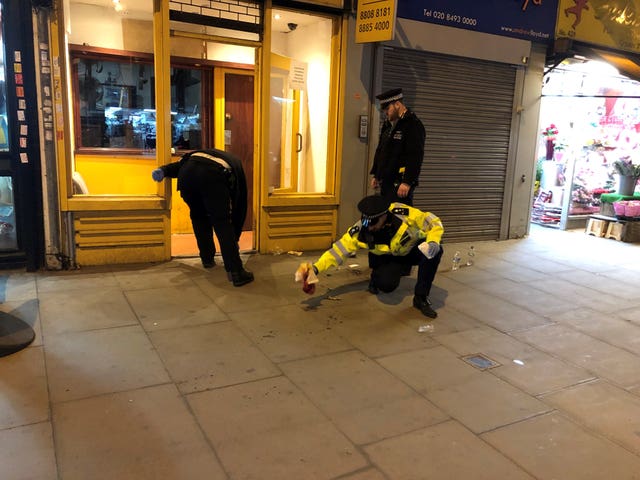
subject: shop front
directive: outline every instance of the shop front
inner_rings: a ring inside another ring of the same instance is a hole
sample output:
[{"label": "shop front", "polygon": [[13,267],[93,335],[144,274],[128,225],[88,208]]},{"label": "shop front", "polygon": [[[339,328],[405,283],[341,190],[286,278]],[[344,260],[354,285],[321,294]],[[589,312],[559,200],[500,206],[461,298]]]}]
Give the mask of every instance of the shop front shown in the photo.
[{"label": "shop front", "polygon": [[93,265],[166,260],[177,254],[196,254],[188,210],[171,182],[156,184],[149,175],[156,166],[178,160],[181,154],[195,149],[218,148],[234,154],[242,161],[248,181],[249,209],[240,244],[243,250],[268,251],[327,247],[336,229],[337,206],[336,183],[339,114],[337,107],[340,89],[343,16],[342,2],[317,2],[197,1],[131,0],[127,1],[73,0],[58,2],[57,18],[51,23],[53,60],[62,67],[54,75],[56,112],[61,114],[56,125],[59,200],[66,238],[60,245],[72,265]]},{"label": "shop front", "polygon": [[[0,268],[25,268],[31,271],[41,267],[43,260],[42,197],[40,151],[39,107],[36,92],[36,70],[33,53],[34,49],[31,2],[19,0],[1,0],[0,5]],[[23,25],[15,29],[14,25]]]},{"label": "shop front", "polygon": [[[563,229],[589,227],[598,224],[617,223],[636,220],[635,204],[628,212],[614,212],[614,204],[619,201],[637,201],[637,182],[640,172],[640,24],[631,11],[640,7],[639,2],[589,2],[590,9],[569,0],[560,0],[559,11],[566,14],[558,16],[555,42],[548,52],[542,94],[537,166],[539,185],[534,195],[532,222]],[[611,238],[624,239],[618,233]]]},{"label": "shop front", "polygon": [[600,59],[571,56],[545,75],[540,122],[543,127],[539,136],[538,156],[539,188],[532,222],[564,229],[584,227],[591,215],[611,212],[612,195],[633,198],[637,178],[629,184],[624,172],[634,164],[640,165],[640,83],[623,75],[611,64]]}]

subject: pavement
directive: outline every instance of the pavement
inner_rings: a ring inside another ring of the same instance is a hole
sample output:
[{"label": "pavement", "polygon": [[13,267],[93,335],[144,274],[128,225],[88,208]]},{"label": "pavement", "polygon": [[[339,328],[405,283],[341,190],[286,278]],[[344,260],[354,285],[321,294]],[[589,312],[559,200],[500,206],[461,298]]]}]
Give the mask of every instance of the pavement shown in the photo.
[{"label": "pavement", "polygon": [[367,292],[366,252],[321,276],[315,295],[305,295],[292,277],[299,262],[316,259],[319,253],[244,256],[247,269],[254,271],[257,281],[237,289],[230,284],[221,265],[205,271],[195,258],[174,259],[168,263],[90,268],[59,272],[0,271],[0,309],[31,324],[37,337],[29,347],[0,359],[0,480],[297,479],[369,480],[450,479],[626,480],[640,477],[640,245],[586,235],[583,231],[560,231],[534,225],[528,238],[496,242],[474,242],[474,264],[451,272],[451,258],[458,249],[464,265],[469,244],[448,244],[431,295],[439,317],[432,322],[411,306],[413,277],[405,277],[396,292],[374,296]]}]

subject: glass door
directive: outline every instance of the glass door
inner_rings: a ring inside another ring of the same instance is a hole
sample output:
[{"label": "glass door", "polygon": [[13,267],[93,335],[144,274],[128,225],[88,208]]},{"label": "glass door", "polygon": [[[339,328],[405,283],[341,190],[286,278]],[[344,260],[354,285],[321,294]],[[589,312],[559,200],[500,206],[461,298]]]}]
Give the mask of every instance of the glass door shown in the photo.
[{"label": "glass door", "polygon": [[332,89],[337,87],[334,59],[337,24],[333,18],[304,12],[273,9],[271,53],[268,161],[266,167],[268,183],[267,190],[270,195],[307,194],[327,193],[330,189],[329,180],[334,160],[332,149],[335,138],[335,130],[329,126],[334,122],[332,106]]},{"label": "glass door", "polygon": [[16,231],[16,221],[13,190],[13,182],[11,165],[9,133],[9,122],[7,119],[7,107],[6,103],[7,93],[6,83],[5,48],[5,39],[3,29],[4,20],[3,15],[3,6],[0,2],[0,252],[16,251],[18,247]]},{"label": "glass door", "polygon": [[271,117],[269,150],[270,156],[270,175],[269,192],[293,192],[298,182],[298,168],[300,157],[302,153],[302,137],[300,121],[300,88],[290,88],[288,79],[291,71],[291,59],[282,55],[271,53],[271,78],[270,89],[271,106],[270,113]]}]

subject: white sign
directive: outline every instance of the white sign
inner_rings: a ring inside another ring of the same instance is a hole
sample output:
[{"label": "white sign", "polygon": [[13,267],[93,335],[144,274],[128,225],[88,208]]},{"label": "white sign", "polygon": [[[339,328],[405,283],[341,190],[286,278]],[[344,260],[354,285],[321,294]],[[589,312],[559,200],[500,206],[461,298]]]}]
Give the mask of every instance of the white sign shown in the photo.
[{"label": "white sign", "polygon": [[308,68],[306,63],[295,60],[291,60],[291,66],[289,74],[289,88],[295,90],[306,90],[307,72]]}]

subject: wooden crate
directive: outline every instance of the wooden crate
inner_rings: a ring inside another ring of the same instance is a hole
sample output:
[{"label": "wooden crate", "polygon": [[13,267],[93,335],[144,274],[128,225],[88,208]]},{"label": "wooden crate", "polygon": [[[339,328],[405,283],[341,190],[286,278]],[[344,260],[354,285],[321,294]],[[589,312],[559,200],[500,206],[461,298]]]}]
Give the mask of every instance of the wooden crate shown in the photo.
[{"label": "wooden crate", "polygon": [[605,220],[593,218],[589,218],[586,228],[586,233],[589,235],[593,235],[597,237],[602,237],[606,234],[609,222]]},{"label": "wooden crate", "polygon": [[627,221],[625,231],[622,240],[629,243],[636,243],[640,242],[640,221]]},{"label": "wooden crate", "polygon": [[626,230],[626,224],[622,222],[618,222],[610,221],[606,232],[605,237],[609,239],[614,239],[620,241],[624,238]]}]

